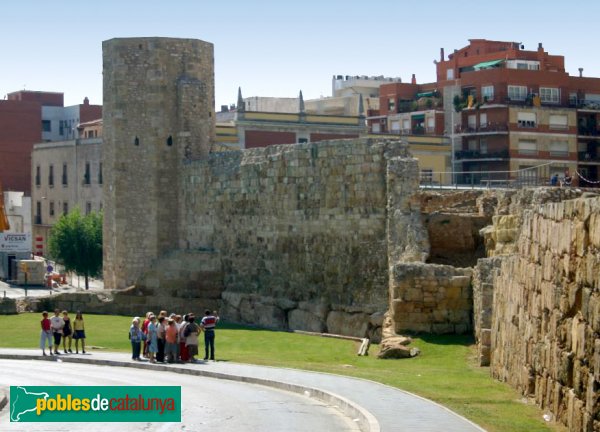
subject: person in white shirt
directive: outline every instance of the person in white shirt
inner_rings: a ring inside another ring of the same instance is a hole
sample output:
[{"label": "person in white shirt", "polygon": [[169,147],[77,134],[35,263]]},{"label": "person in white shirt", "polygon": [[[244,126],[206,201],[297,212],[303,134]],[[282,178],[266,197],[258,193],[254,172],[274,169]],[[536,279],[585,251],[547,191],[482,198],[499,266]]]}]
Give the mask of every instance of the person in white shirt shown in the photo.
[{"label": "person in white shirt", "polygon": [[51,328],[54,338],[54,342],[55,354],[59,354],[58,349],[60,345],[63,329],[65,324],[63,319],[60,315],[60,310],[55,308],[54,315],[50,320],[50,324]]}]

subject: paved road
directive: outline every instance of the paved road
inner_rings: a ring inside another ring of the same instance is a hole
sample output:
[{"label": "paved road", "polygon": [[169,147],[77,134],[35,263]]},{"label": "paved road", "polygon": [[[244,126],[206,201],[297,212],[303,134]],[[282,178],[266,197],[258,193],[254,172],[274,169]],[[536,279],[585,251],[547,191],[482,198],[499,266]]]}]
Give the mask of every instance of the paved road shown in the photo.
[{"label": "paved road", "polygon": [[[337,395],[366,411],[369,417],[376,419],[381,431],[460,432],[486,432],[481,428],[442,406],[409,393],[371,381],[330,374],[311,372],[298,370],[258,366],[228,362],[214,362],[180,365],[150,365],[146,363],[141,364],[132,362],[129,354],[94,351],[91,355],[61,355],[62,362],[77,361],[89,361],[120,364],[135,367],[166,369],[176,369],[183,373],[191,373],[234,380],[261,380],[304,387]],[[0,349],[0,359],[16,357],[23,358],[40,357],[40,350]],[[49,362],[37,362],[42,364],[38,368],[44,367]],[[292,430],[286,427],[282,431]],[[315,429],[319,431],[332,429]]]},{"label": "paved road", "polygon": [[[203,431],[233,432],[246,431],[288,431],[292,432],[315,431],[358,431],[358,426],[336,409],[312,398],[263,386],[233,381],[179,374],[170,372],[58,362],[43,362],[31,360],[0,360],[0,382],[3,386],[18,385],[131,385],[182,386],[182,423],[119,423],[109,424],[112,431],[184,431],[188,432]],[[9,423],[9,405],[0,414],[0,430],[5,431],[45,431],[73,431],[98,432],[107,430],[107,424],[95,423]]]},{"label": "paved road", "polygon": [[[85,291],[84,289],[85,285],[83,276],[79,284],[76,275],[72,280],[69,277],[68,280],[71,284],[60,286],[51,290],[49,288],[40,286],[32,286],[27,288],[27,297],[37,297],[63,293]],[[3,281],[0,281],[0,298],[5,296],[9,298],[18,298],[25,297],[26,294],[25,287],[7,283]],[[90,290],[102,290],[103,286],[102,281],[94,280],[90,280]],[[79,285],[82,288],[78,288]]]}]

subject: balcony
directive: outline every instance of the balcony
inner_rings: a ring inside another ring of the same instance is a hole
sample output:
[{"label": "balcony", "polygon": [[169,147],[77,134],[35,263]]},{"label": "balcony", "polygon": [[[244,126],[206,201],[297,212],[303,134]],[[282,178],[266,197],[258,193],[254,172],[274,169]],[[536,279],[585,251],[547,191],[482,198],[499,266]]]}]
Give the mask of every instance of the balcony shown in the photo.
[{"label": "balcony", "polygon": [[587,163],[587,162],[595,164],[600,162],[600,155],[596,154],[597,155],[594,155],[589,152],[582,151],[584,152],[578,152],[578,162]]},{"label": "balcony", "polygon": [[455,160],[475,160],[492,159],[496,160],[507,159],[509,156],[509,150],[504,150],[493,152],[482,153],[478,151],[468,150],[455,151]]},{"label": "balcony", "polygon": [[463,126],[457,125],[455,129],[455,133],[468,135],[473,134],[489,134],[508,133],[508,125],[499,123],[490,123],[478,127],[468,126]]},{"label": "balcony", "polygon": [[577,108],[583,110],[587,110],[600,111],[600,102],[596,101],[586,100],[575,100],[573,99],[569,101],[569,106],[575,108]]},{"label": "balcony", "polygon": [[578,130],[578,136],[589,137],[600,137],[600,130],[596,129],[597,128],[585,127],[579,127]]}]

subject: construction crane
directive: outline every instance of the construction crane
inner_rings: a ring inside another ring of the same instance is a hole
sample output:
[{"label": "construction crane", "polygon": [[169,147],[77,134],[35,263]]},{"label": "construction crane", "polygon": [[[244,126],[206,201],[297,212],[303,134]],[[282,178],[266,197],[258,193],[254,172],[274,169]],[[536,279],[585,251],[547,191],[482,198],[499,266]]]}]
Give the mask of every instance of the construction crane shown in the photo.
[{"label": "construction crane", "polygon": [[8,231],[10,227],[8,221],[7,215],[5,210],[4,201],[4,196],[1,182],[0,185],[0,232]]}]

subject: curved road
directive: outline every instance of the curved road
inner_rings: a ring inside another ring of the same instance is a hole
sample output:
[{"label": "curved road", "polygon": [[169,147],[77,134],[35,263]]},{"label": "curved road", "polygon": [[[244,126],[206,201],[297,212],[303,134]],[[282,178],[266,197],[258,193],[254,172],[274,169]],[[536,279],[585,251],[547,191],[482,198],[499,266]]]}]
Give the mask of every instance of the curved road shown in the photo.
[{"label": "curved road", "polygon": [[[0,360],[0,382],[2,386],[19,385],[166,385],[182,386],[182,423],[110,423],[110,429],[116,431],[179,431],[192,432],[209,431],[222,432],[255,431],[288,431],[292,432],[311,431],[359,431],[357,425],[334,408],[311,398],[263,386],[232,381],[167,372],[108,366],[100,366],[62,362],[44,362],[28,360]],[[98,432],[107,430],[107,423],[9,423],[9,405],[0,412],[0,430],[5,431],[63,431],[73,431]]]}]

